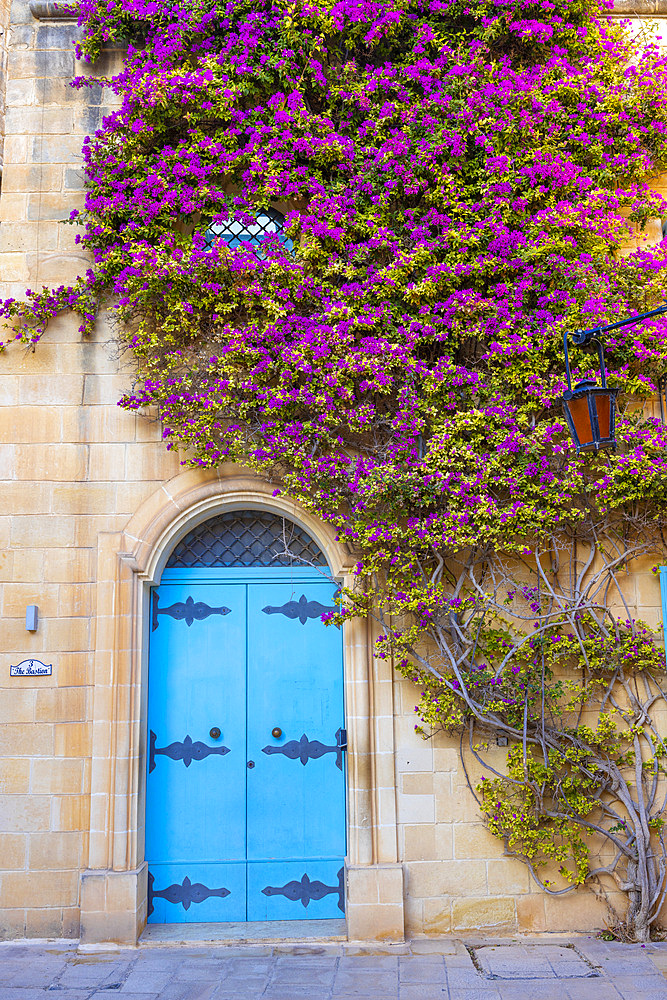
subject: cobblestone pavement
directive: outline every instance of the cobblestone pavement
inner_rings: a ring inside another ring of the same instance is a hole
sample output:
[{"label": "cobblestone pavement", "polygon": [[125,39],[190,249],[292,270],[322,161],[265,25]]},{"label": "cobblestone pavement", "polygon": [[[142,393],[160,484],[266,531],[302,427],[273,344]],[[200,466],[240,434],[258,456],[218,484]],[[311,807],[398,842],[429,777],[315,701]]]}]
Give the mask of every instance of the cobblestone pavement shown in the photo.
[{"label": "cobblestone pavement", "polygon": [[257,946],[142,946],[132,950],[79,953],[75,942],[0,943],[0,1000],[163,1000],[343,1000],[550,1000],[667,1000],[667,945],[629,946],[599,941],[593,938],[578,938],[558,943],[533,941],[466,944],[458,941],[418,942],[397,948],[397,954],[382,954],[345,945]]}]

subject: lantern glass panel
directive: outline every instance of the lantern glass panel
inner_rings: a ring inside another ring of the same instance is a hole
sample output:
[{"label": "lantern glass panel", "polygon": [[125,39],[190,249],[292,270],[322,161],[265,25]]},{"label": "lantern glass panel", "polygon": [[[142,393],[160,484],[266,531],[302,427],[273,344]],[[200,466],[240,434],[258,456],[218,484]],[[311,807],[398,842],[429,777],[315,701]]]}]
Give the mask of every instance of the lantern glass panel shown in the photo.
[{"label": "lantern glass panel", "polygon": [[580,396],[576,396],[569,400],[565,404],[569,411],[576,438],[575,442],[579,447],[584,448],[590,446],[594,443],[594,435],[590,415],[588,401],[588,394]]},{"label": "lantern glass panel", "polygon": [[595,394],[594,401],[596,406],[600,440],[609,439],[611,436],[611,409],[612,399],[611,395],[605,394]]}]

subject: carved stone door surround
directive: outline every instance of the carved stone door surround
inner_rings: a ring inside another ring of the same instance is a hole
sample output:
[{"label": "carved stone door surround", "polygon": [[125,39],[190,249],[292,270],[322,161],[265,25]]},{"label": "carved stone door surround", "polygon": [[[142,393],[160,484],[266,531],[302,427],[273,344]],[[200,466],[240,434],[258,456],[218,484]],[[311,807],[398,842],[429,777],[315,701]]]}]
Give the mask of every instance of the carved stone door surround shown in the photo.
[{"label": "carved stone door surround", "polygon": [[[144,858],[144,828],[147,737],[146,716],[150,586],[157,584],[172,548],[193,526],[229,509],[267,509],[299,523],[320,545],[337,580],[349,584],[355,556],[336,540],[333,530],[286,498],[273,496],[272,487],[257,477],[235,471],[230,474],[194,470],[183,473],[161,486],[133,515],[123,532],[100,533],[98,538],[96,622],[94,648],[93,748],[91,766],[90,842],[87,866],[81,877],[81,943],[135,943],[146,924],[147,874]],[[404,935],[403,874],[397,853],[393,704],[391,665],[372,656],[373,624],[361,619],[344,625],[345,693],[348,740],[348,854],[346,863],[348,936],[352,940],[401,941]]]}]

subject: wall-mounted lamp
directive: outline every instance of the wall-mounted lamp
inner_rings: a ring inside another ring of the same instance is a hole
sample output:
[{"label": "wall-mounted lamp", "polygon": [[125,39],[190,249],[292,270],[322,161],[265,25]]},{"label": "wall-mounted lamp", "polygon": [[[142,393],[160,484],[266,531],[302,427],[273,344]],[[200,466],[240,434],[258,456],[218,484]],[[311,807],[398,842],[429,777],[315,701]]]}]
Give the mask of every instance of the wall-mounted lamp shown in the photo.
[{"label": "wall-mounted lamp", "polygon": [[29,605],[26,609],[26,631],[36,631],[38,626],[38,607],[35,605]]},{"label": "wall-mounted lamp", "polygon": [[[589,379],[585,380],[572,387],[568,348],[568,332],[564,334],[565,363],[568,388],[563,397],[564,413],[577,451],[616,447],[615,428],[615,418],[617,389],[607,387],[604,348],[600,337],[606,333],[667,312],[667,304],[658,308],[608,325],[576,331],[572,335],[572,341],[579,346],[588,346],[593,340],[597,345],[600,366],[601,386]],[[660,394],[661,410],[664,422],[665,405],[662,390]]]},{"label": "wall-mounted lamp", "polygon": [[[617,389],[611,389],[607,386],[603,344],[598,339],[597,344],[600,365],[601,385],[590,379],[583,380],[573,387],[571,380],[568,347],[568,334],[564,333],[564,349],[568,389],[563,395],[564,412],[577,452],[584,450],[596,450],[616,446],[615,430],[615,414]],[[575,344],[587,344],[595,333],[601,333],[602,329],[593,331],[579,331],[572,335]],[[582,334],[591,334],[588,340],[580,339]]]}]

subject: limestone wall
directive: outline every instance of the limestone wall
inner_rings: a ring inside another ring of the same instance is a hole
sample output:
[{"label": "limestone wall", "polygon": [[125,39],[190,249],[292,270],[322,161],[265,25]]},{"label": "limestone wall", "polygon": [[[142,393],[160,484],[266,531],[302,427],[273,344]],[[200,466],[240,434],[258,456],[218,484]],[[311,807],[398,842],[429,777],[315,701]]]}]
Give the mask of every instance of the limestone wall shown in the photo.
[{"label": "limestone wall", "polygon": [[[95,629],[95,563],[99,532],[123,526],[144,498],[179,470],[178,460],[160,445],[160,427],[119,410],[115,402],[130,382],[131,371],[118,356],[109,326],[102,322],[95,341],[82,340],[75,317],[63,316],[33,354],[22,347],[9,348],[0,361],[0,777],[0,936],[79,936],[79,871],[86,868],[90,822],[91,674]],[[28,0],[13,0],[9,30],[4,169],[0,207],[0,294],[21,296],[27,287],[68,282],[87,265],[74,242],[74,229],[59,222],[82,203],[81,145],[84,137],[100,125],[106,98],[99,88],[76,90],[68,85],[76,70],[72,45],[75,23],[34,18]],[[9,666],[30,657],[54,665],[52,678],[9,678]],[[35,634],[25,630],[25,607],[39,605],[40,623]]]},{"label": "limestone wall", "polygon": [[[0,937],[78,937],[82,899],[89,923],[84,932],[128,941],[132,935],[120,918],[141,882],[141,664],[143,640],[135,625],[150,557],[144,535],[132,534],[140,509],[147,534],[156,539],[174,518],[185,517],[194,490],[200,504],[230,483],[195,473],[182,477],[178,457],[164,448],[158,424],[118,409],[117,400],[133,379],[131,359],[119,353],[112,326],[103,318],[93,339],[82,339],[75,316],[63,315],[33,352],[14,345],[0,359]],[[358,915],[355,934],[396,940],[406,927],[410,933],[589,929],[603,924],[603,914],[586,893],[576,902],[548,899],[532,889],[524,867],[502,858],[500,844],[485,831],[459,768],[456,745],[440,736],[426,743],[414,734],[416,689],[370,656],[362,628],[347,638],[354,665],[348,690],[348,726],[352,735],[348,766],[351,861],[350,902]],[[109,98],[97,88],[72,89],[74,23],[53,17],[53,5],[36,0],[3,0],[0,15],[10,13],[8,29],[0,38],[0,69],[7,50],[4,168],[0,205],[0,295],[21,297],[26,287],[66,283],[88,266],[64,220],[82,201],[81,149],[83,137],[99,127]],[[650,622],[659,619],[659,582],[645,567],[634,582],[637,604]],[[51,677],[9,679],[9,666],[32,656],[54,667]],[[41,619],[36,633],[25,631],[25,608],[36,603]],[[96,72],[109,72],[119,54],[107,53]]]},{"label": "limestone wall", "polygon": [[2,164],[2,155],[5,129],[4,124],[4,115],[5,91],[7,76],[7,48],[8,28],[10,8],[10,0],[1,0],[0,5],[0,168]]}]

